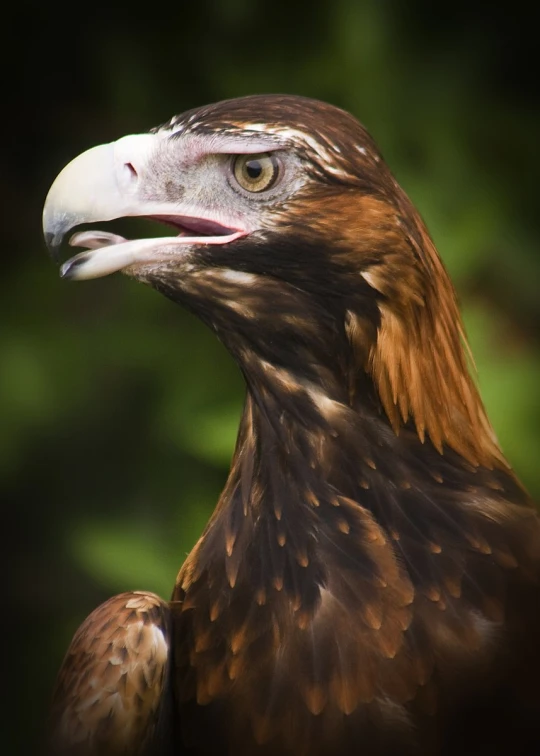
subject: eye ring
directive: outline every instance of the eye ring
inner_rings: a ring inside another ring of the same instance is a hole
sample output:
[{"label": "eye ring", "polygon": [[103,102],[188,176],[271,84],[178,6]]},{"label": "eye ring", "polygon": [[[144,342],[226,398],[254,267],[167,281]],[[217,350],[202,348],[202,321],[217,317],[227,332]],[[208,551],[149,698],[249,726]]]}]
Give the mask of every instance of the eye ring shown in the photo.
[{"label": "eye ring", "polygon": [[239,186],[245,191],[252,193],[260,193],[268,190],[275,184],[279,173],[279,163],[276,157],[271,153],[263,153],[259,154],[246,154],[233,156],[232,165],[232,172],[235,179]]}]

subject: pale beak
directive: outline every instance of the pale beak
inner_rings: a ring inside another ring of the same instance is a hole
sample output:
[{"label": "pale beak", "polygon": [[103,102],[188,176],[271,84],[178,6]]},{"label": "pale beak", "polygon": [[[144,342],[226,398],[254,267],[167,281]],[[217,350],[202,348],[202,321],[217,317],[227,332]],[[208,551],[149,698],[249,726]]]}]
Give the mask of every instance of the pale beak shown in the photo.
[{"label": "pale beak", "polygon": [[[103,231],[87,231],[73,235],[70,245],[87,249],[66,263],[61,268],[61,276],[80,280],[98,277],[136,265],[169,261],[193,244],[226,244],[248,233],[242,229],[226,227],[208,217],[185,217],[178,203],[159,200],[156,171],[161,151],[167,149],[166,138],[158,133],[128,136],[111,143],[95,147],[78,156],[63,169],[54,182],[46,198],[43,213],[43,228],[45,240],[53,258],[58,259],[60,245],[67,232],[77,225],[134,216],[166,218],[180,229],[181,235],[144,239],[127,240],[123,237]],[[188,230],[195,230],[196,234],[190,235]]]}]

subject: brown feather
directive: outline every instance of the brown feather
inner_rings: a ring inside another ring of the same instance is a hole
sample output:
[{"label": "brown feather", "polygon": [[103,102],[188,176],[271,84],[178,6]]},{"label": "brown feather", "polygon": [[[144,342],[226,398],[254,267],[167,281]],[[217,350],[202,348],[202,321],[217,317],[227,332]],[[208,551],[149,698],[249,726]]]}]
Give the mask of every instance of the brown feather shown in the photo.
[{"label": "brown feather", "polygon": [[116,756],[122,754],[146,754],[160,727],[165,727],[166,707],[164,699],[168,690],[168,664],[170,637],[170,620],[168,605],[152,593],[132,592],[113,597],[92,612],[78,630],[68,650],[59,674],[52,705],[50,753],[65,756]]}]

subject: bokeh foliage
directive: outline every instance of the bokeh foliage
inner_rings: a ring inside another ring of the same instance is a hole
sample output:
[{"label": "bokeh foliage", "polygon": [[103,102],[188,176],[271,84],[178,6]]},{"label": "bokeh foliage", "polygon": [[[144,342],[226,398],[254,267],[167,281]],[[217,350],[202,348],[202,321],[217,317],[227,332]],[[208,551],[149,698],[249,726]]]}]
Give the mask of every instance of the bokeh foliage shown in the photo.
[{"label": "bokeh foliage", "polygon": [[142,587],[169,596],[179,566],[200,533],[224,483],[243,397],[243,383],[227,352],[199,322],[152,291],[120,276],[81,284],[62,282],[46,257],[40,235],[40,211],[47,188],[61,167],[84,148],[153,126],[187,108],[228,97],[257,92],[293,92],[326,99],[355,113],[372,132],[395,174],[423,214],[459,291],[485,402],[503,447],[532,494],[540,496],[540,356],[537,327],[540,313],[537,196],[539,113],[526,77],[527,32],[511,17],[462,8],[434,12],[432,3],[337,0],[295,4],[284,0],[201,2],[194,4],[87,7],[85,19],[74,19],[55,7],[11,5],[6,28],[26,38],[26,54],[4,66],[14,86],[3,102],[12,117],[3,142],[11,147],[0,180],[0,198],[4,207],[0,387],[0,475],[7,524],[4,548],[14,609],[12,654],[17,661],[12,699],[14,711],[3,731],[14,752],[28,752],[39,737],[45,703],[57,668],[75,627],[92,608],[114,592]]}]

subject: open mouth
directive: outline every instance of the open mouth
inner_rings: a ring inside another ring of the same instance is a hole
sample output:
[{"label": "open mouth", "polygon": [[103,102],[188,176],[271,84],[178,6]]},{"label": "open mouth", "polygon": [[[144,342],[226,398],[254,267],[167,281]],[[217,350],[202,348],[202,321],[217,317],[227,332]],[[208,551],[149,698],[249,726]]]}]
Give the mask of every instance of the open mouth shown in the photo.
[{"label": "open mouth", "polygon": [[152,220],[172,227],[178,230],[180,236],[186,235],[197,238],[198,237],[208,236],[212,237],[217,236],[226,236],[234,233],[234,229],[227,227],[208,219],[184,216],[162,215],[152,215],[147,217],[148,220]]},{"label": "open mouth", "polygon": [[[130,275],[138,276],[187,258],[199,247],[214,245],[226,245],[248,234],[243,216],[229,215],[218,203],[212,207],[213,196],[205,205],[190,197],[179,202],[160,197],[160,192],[152,182],[155,171],[154,161],[159,161],[162,152],[173,148],[168,139],[152,134],[139,134],[91,148],[74,159],[61,171],[48,192],[43,211],[43,228],[45,240],[53,258],[57,259],[62,240],[70,230],[80,228],[69,240],[70,246],[83,249],[61,266],[61,277],[80,280],[104,276],[121,270]],[[82,224],[98,224],[127,218],[147,218],[173,228],[168,236],[130,239],[103,229],[82,230]]]},{"label": "open mouth", "polygon": [[184,255],[188,246],[199,245],[218,245],[227,244],[246,235],[247,231],[224,226],[212,220],[185,216],[161,215],[154,215],[146,217],[174,228],[178,235],[129,240],[122,236],[105,231],[89,230],[75,233],[69,240],[70,247],[85,247],[83,251],[71,258],[62,265],[60,271],[61,277],[76,280],[83,280],[105,276],[115,272],[136,266],[173,262],[175,258]]}]

